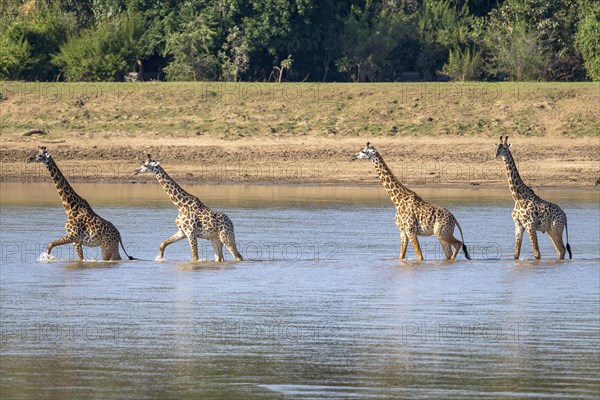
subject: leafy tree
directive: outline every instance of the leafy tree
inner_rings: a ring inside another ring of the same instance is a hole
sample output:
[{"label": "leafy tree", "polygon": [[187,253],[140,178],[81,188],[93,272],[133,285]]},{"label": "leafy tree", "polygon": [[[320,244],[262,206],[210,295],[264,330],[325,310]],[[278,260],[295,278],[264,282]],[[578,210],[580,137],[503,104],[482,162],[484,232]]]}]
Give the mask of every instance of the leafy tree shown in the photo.
[{"label": "leafy tree", "polygon": [[311,6],[306,8],[305,18],[295,23],[294,34],[297,38],[294,46],[291,50],[295,56],[294,70],[302,77],[309,77],[313,80],[327,81],[330,77],[334,79],[341,78],[336,70],[335,62],[341,55],[340,41],[346,18],[350,10],[350,1],[336,0],[318,0],[312,2]]},{"label": "leafy tree", "polygon": [[[500,72],[505,73],[513,80],[518,81],[536,81],[545,79],[546,68],[550,59],[550,55],[547,47],[541,38],[539,33],[528,28],[523,21],[514,26],[494,26],[490,27],[486,41],[490,56],[490,63],[488,67],[488,71],[493,74]],[[500,36],[503,40],[497,40]]]},{"label": "leafy tree", "polygon": [[28,1],[21,6],[12,21],[3,23],[6,27],[1,35],[4,49],[0,50],[0,54],[5,54],[2,63],[6,72],[10,70],[13,74],[18,71],[18,77],[28,80],[39,80],[43,81],[52,80],[57,76],[58,72],[55,66],[50,63],[52,53],[58,51],[60,45],[66,41],[69,34],[75,30],[75,22],[72,16],[61,11],[58,3]]},{"label": "leafy tree", "polygon": [[[583,78],[584,72],[581,59],[574,48],[574,39],[577,23],[587,0],[506,0],[500,7],[491,11],[488,16],[488,44],[492,41],[502,42],[507,40],[516,41],[515,35],[531,34],[535,39],[535,44],[531,43],[533,38],[522,37],[520,41],[529,42],[521,44],[533,51],[543,51],[544,71],[533,75],[550,80],[570,80]],[[511,27],[518,26],[518,32],[512,32]],[[494,39],[491,35],[496,35]]]},{"label": "leafy tree", "polygon": [[274,70],[276,71],[277,78],[276,78],[278,83],[282,83],[282,78],[285,70],[291,70],[293,64],[293,60],[291,55],[289,55],[286,59],[282,60],[279,66],[274,66]]},{"label": "leafy tree", "polygon": [[589,77],[594,81],[600,81],[600,9],[598,11],[586,17],[579,23],[576,38],[576,45],[577,49],[581,54],[583,58],[585,68]]},{"label": "leafy tree", "polygon": [[233,27],[227,37],[226,41],[223,45],[223,49],[220,53],[221,64],[225,77],[236,82],[239,80],[241,74],[247,70],[250,61],[248,44],[242,32],[238,27]]},{"label": "leafy tree", "polygon": [[389,16],[390,20],[390,27],[389,31],[390,39],[390,48],[384,62],[382,70],[382,76],[386,76],[386,80],[396,80],[400,78],[403,72],[412,71],[416,71],[419,69],[418,62],[419,57],[423,50],[424,44],[419,33],[418,24],[418,16],[416,12],[415,14],[408,16],[402,14]]},{"label": "leafy tree", "polygon": [[28,42],[23,39],[13,39],[4,31],[0,36],[0,79],[19,79],[22,75],[24,69],[27,64],[30,53],[30,48]]},{"label": "leafy tree", "polygon": [[470,27],[472,22],[472,18],[469,13],[466,3],[460,8],[455,7],[449,0],[424,0],[418,19],[419,36],[422,44],[422,49],[416,61],[417,66],[422,72],[426,80],[432,79],[436,71],[440,70],[448,58],[450,49],[459,47],[469,43],[470,37]]},{"label": "leafy tree", "polygon": [[60,52],[53,57],[53,63],[62,69],[65,79],[71,81],[92,81],[101,80],[112,81],[122,79],[129,69],[131,62],[137,53],[138,44],[144,28],[143,21],[138,14],[127,16],[122,16],[113,21],[104,20],[93,28],[83,30],[80,35],[70,37],[68,41],[60,47]]},{"label": "leafy tree", "polygon": [[386,14],[381,15],[372,22],[372,6],[368,1],[365,8],[353,7],[352,11],[346,20],[345,26],[341,38],[341,44],[343,56],[335,63],[339,70],[348,74],[353,81],[362,82],[369,80],[374,81],[378,80],[380,70],[386,59],[395,46],[395,26],[393,17]]},{"label": "leafy tree", "polygon": [[[516,79],[579,80],[594,76],[597,32],[596,21],[598,0],[184,0],[2,0],[0,4],[0,78],[36,80],[68,79],[73,80],[121,79],[135,60],[139,72],[143,68],[158,75],[164,72],[170,80],[220,79],[225,80],[267,80],[270,74],[290,80],[346,80],[365,81],[396,80],[406,71],[418,71],[425,80],[434,79],[437,71],[446,71],[456,79],[472,79],[482,70],[492,73],[501,70]],[[293,69],[282,68],[293,53]],[[134,15],[136,22],[128,26]]]},{"label": "leafy tree", "polygon": [[193,20],[182,25],[182,31],[171,34],[167,39],[165,53],[173,55],[173,59],[164,70],[168,80],[177,81],[189,81],[214,80],[218,75],[218,64],[217,59],[211,52],[213,45],[214,32],[208,25],[203,16],[198,16]]},{"label": "leafy tree", "polygon": [[457,7],[462,8],[463,6],[467,6],[470,14],[475,17],[480,17],[488,15],[490,11],[499,6],[501,6],[504,0],[454,0],[454,3],[456,3]]},{"label": "leafy tree", "polygon": [[88,28],[95,23],[93,8],[95,0],[57,0],[60,8],[64,14],[72,15],[75,22],[77,30]]}]

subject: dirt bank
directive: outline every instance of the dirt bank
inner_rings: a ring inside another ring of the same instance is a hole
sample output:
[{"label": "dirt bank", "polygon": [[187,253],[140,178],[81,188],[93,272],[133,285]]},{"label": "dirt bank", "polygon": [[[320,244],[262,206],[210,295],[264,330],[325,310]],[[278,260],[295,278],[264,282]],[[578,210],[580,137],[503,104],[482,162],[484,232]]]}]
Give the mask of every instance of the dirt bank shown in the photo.
[{"label": "dirt bank", "polygon": [[[218,182],[223,183],[310,184],[374,184],[378,182],[373,168],[368,162],[350,162],[350,157],[370,140],[379,150],[398,177],[409,185],[437,184],[490,185],[505,185],[503,163],[495,159],[493,144],[497,139],[488,137],[382,138],[264,138],[229,141],[204,137],[159,139],[114,137],[109,140],[98,138],[81,138],[74,134],[65,134],[59,139],[47,140],[38,136],[1,138],[0,143],[0,180],[30,182],[50,180],[47,171],[39,165],[25,164],[24,159],[40,145],[47,146],[69,180],[73,182],[146,182],[152,180],[150,176],[132,177],[131,173],[139,166],[148,152],[175,178],[186,183]],[[512,149],[524,181],[534,188],[539,186],[593,188],[600,177],[600,137],[566,138],[516,138],[509,139],[513,144]]]}]

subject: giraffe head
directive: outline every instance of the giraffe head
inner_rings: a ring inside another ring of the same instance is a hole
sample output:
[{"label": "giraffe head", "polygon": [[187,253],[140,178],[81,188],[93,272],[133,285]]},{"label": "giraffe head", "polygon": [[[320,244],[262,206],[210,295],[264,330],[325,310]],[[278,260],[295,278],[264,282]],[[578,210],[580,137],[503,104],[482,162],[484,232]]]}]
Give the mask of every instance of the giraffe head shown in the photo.
[{"label": "giraffe head", "polygon": [[500,158],[503,160],[505,160],[510,157],[510,153],[509,149],[512,145],[507,143],[508,137],[509,136],[504,136],[504,142],[502,136],[500,136],[500,140],[499,143],[494,145],[496,148],[496,158]]},{"label": "giraffe head", "polygon": [[371,145],[368,141],[366,147],[354,155],[351,159],[351,161],[358,160],[373,160],[374,157],[378,154],[378,150]]},{"label": "giraffe head", "polygon": [[150,154],[147,154],[147,158],[145,162],[143,163],[139,169],[135,170],[133,175],[136,175],[140,173],[146,173],[150,172],[155,174],[158,172],[160,163],[159,162],[152,159]]},{"label": "giraffe head", "polygon": [[29,163],[34,162],[48,164],[51,158],[51,156],[46,147],[40,146],[38,149],[38,151],[26,159],[26,162]]}]

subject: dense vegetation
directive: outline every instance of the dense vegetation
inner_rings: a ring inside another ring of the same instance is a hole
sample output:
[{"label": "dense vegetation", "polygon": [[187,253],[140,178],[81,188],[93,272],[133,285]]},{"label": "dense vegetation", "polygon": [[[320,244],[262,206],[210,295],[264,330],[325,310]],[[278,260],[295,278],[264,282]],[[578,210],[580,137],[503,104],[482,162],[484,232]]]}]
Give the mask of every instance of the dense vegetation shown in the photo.
[{"label": "dense vegetation", "polygon": [[536,80],[600,80],[600,3],[595,0],[194,0],[3,0],[0,7],[0,79],[17,79],[47,81],[101,81],[122,80],[135,71],[134,78],[179,81],[356,81],[360,82],[451,79],[455,81],[505,79],[517,81]]}]

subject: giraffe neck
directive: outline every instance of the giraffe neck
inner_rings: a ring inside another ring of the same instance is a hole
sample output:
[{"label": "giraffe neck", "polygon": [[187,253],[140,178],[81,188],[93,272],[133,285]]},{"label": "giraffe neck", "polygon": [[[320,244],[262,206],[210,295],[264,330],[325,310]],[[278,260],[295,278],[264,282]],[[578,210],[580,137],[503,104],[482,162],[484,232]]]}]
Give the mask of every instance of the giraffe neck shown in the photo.
[{"label": "giraffe neck", "polygon": [[381,182],[396,207],[400,206],[400,200],[412,196],[414,192],[402,185],[378,153],[372,160]]},{"label": "giraffe neck", "polygon": [[194,196],[188,193],[167,174],[162,167],[158,166],[158,169],[155,173],[156,178],[170,198],[174,205],[180,210],[181,210],[192,204],[201,207],[205,206]]},{"label": "giraffe neck", "polygon": [[535,195],[532,189],[525,185],[520,176],[518,170],[511,153],[507,151],[507,155],[504,159],[504,163],[506,168],[506,173],[510,189],[512,196],[515,201],[535,197]]},{"label": "giraffe neck", "polygon": [[49,171],[55,183],[58,193],[62,200],[63,207],[67,212],[77,206],[87,205],[87,202],[75,192],[62,173],[57,165],[52,158],[49,158],[45,165]]}]

